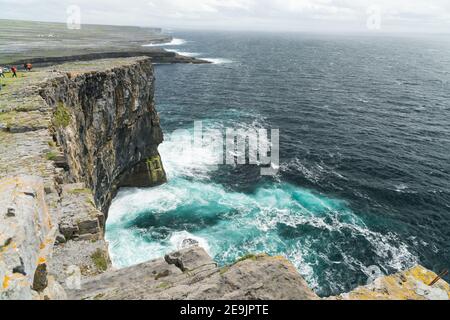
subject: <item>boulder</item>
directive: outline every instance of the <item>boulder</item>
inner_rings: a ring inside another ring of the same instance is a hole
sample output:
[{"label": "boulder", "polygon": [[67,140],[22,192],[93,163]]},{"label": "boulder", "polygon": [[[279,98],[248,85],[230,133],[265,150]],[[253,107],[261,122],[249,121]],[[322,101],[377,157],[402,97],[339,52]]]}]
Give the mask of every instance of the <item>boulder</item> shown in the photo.
[{"label": "boulder", "polygon": [[175,265],[183,271],[192,271],[198,268],[209,265],[217,265],[202,247],[194,246],[175,252],[166,255],[165,259],[167,263]]}]

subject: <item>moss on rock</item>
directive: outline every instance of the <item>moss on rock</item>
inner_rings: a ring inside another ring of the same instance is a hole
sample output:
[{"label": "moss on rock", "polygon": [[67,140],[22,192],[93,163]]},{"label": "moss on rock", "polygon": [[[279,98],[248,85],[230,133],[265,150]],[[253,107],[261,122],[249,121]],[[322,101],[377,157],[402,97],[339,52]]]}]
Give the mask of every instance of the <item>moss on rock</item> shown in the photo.
[{"label": "moss on rock", "polygon": [[97,249],[91,256],[91,258],[94,264],[97,268],[98,270],[103,272],[107,270],[108,268],[108,259],[104,251],[100,249]]},{"label": "moss on rock", "polygon": [[63,102],[59,102],[54,113],[53,124],[57,127],[63,128],[67,127],[70,123],[71,119],[71,115],[69,109],[65,106]]}]

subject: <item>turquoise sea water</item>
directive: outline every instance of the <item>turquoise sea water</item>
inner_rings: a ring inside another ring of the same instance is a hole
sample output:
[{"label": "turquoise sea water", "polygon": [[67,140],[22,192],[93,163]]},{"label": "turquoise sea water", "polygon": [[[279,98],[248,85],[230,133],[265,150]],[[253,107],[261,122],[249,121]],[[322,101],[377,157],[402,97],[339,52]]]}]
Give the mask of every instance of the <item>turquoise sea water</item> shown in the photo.
[{"label": "turquoise sea water", "polygon": [[[383,273],[391,273],[420,263],[436,271],[448,267],[450,256],[447,245],[450,240],[450,178],[450,99],[450,60],[446,54],[450,48],[448,39],[387,38],[362,36],[279,35],[234,33],[178,32],[175,37],[185,39],[166,48],[210,59],[213,65],[157,65],[157,107],[167,139],[159,148],[169,179],[168,184],[152,189],[122,189],[110,208],[106,235],[114,265],[124,267],[158,257],[181,247],[184,239],[195,239],[223,266],[246,254],[262,252],[285,255],[319,294],[325,296],[346,291],[365,283],[374,265]],[[201,120],[206,128],[280,129],[281,168],[275,177],[262,177],[258,166],[210,166],[208,160],[214,157],[210,149],[184,149],[186,139],[191,136],[194,122]],[[184,139],[172,139],[170,133],[178,129],[186,129]]]}]

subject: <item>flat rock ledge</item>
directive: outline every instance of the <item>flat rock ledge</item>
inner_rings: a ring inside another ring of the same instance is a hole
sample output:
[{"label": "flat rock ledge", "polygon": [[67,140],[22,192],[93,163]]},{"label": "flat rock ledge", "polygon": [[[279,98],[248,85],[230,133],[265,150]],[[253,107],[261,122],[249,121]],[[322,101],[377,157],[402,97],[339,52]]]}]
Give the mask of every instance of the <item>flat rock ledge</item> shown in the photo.
[{"label": "flat rock ledge", "polygon": [[69,298],[77,300],[113,300],[122,299],[140,300],[144,299],[159,300],[208,300],[213,299],[236,300],[265,300],[269,299],[286,300],[314,300],[319,298],[309,287],[293,266],[285,259],[281,257],[271,257],[264,255],[251,256],[228,267],[220,268],[203,249],[196,245],[168,255],[164,258],[155,260],[135,266],[104,274],[86,281],[82,283],[79,290],[68,291]]},{"label": "flat rock ledge", "polygon": [[[72,290],[68,292],[69,299],[79,300],[232,300],[316,300],[320,299],[310,288],[291,263],[283,257],[272,257],[265,255],[251,255],[244,258],[232,265],[220,268],[216,264],[203,249],[197,246],[193,246],[167,255],[163,258],[120,270],[109,272],[83,282],[78,290]],[[433,286],[429,285],[437,278],[436,274],[420,266],[411,269],[401,273],[376,279],[373,283],[367,286],[357,288],[353,291],[336,297],[324,298],[328,300],[448,300],[450,296],[450,287],[445,281],[439,280]]]}]

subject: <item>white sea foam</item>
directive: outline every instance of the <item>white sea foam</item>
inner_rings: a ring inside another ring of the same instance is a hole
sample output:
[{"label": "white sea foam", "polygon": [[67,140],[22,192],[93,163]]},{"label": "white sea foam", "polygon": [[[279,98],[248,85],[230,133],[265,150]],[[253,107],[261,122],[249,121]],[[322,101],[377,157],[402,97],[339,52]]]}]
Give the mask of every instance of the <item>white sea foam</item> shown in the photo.
[{"label": "white sea foam", "polygon": [[183,39],[177,38],[173,38],[170,42],[162,43],[154,43],[143,45],[145,47],[156,47],[169,46],[173,46],[184,45],[187,41]]},{"label": "white sea foam", "polygon": [[[217,169],[210,165],[216,156],[212,149],[192,146],[193,130],[184,130],[175,135],[168,135],[167,139],[159,148],[169,179],[169,183],[152,189],[122,189],[110,207],[106,237],[110,245],[111,258],[115,267],[124,267],[161,257],[170,252],[181,248],[184,240],[193,239],[212,256],[222,263],[229,263],[248,253],[267,252],[274,255],[283,255],[291,260],[312,287],[320,289],[319,281],[322,277],[315,270],[319,261],[329,261],[330,251],[339,251],[343,259],[333,263],[344,264],[348,270],[367,270],[367,266],[351,252],[340,250],[340,246],[329,242],[334,235],[348,234],[367,241],[379,266],[384,270],[388,269],[401,270],[416,264],[419,260],[395,234],[375,232],[369,229],[362,220],[347,207],[345,202],[317,195],[307,190],[283,183],[260,187],[254,193],[232,192],[221,185],[210,182],[211,171]],[[191,212],[213,221],[218,212],[222,214],[217,223],[207,224],[198,231],[184,222],[179,226],[168,225],[163,227],[139,228],[135,220],[145,220],[146,214],[158,220],[165,215],[190,214]],[[280,225],[289,227],[295,230],[304,227],[316,230],[313,236],[299,234],[298,238],[286,239],[279,232]],[[292,169],[300,170],[312,179],[319,179],[324,169],[320,166],[308,170],[298,160],[288,165]],[[329,285],[334,291],[341,291],[343,284],[337,282]],[[246,129],[260,127],[261,121],[242,127]],[[217,127],[217,123],[208,125]],[[331,270],[325,270],[326,276]]]},{"label": "white sea foam", "polygon": [[[135,189],[121,190],[111,207],[107,224],[107,239],[110,243],[110,249],[113,262],[116,267],[123,267],[161,257],[169,252],[180,249],[185,239],[194,239],[213,256],[220,261],[229,263],[248,253],[267,252],[274,255],[280,254],[290,259],[313,288],[319,288],[319,275],[314,271],[318,261],[329,261],[330,250],[338,250],[343,259],[333,263],[343,264],[350,270],[364,270],[368,267],[351,253],[340,249],[339,245],[330,244],[328,239],[334,235],[347,234],[366,240],[375,254],[376,260],[381,269],[403,270],[417,263],[417,257],[409,251],[409,247],[394,234],[390,233],[384,234],[370,230],[360,218],[347,208],[345,202],[324,197],[286,183],[258,188],[255,193],[250,194],[226,190],[223,186],[206,181],[186,179],[178,176],[170,179],[168,184],[152,189]],[[175,226],[168,225],[163,228],[168,234],[164,239],[152,240],[154,232],[161,232],[156,229],[139,229],[133,221],[147,214],[157,218],[174,214],[179,210],[186,213],[194,212],[207,220],[223,212],[219,223],[208,225],[194,233],[179,229]],[[278,229],[280,225],[288,226],[295,230],[303,226],[317,230],[317,234],[311,235],[304,234],[290,240],[281,236]],[[175,172],[177,176],[191,171],[191,167],[187,166]],[[332,288],[340,292],[342,284],[334,283]]]},{"label": "white sea foam", "polygon": [[213,149],[198,145],[193,143],[193,130],[180,130],[171,135],[167,135],[166,139],[159,147],[159,151],[164,162],[164,166],[169,179],[180,176],[201,179],[208,179],[211,171],[217,170],[217,166],[214,165],[217,154]]},{"label": "white sea foam", "polygon": [[222,58],[204,58],[202,57],[201,59],[212,63],[213,64],[226,64],[233,63],[233,61],[228,59]]},{"label": "white sea foam", "polygon": [[[211,170],[216,170],[210,164],[215,155],[212,150],[205,148],[184,148],[187,141],[193,139],[193,130],[178,131],[178,137],[172,135],[159,147],[169,178],[169,183],[152,189],[129,189],[121,190],[113,202],[109,212],[106,237],[110,245],[111,258],[115,267],[124,267],[161,257],[170,252],[181,248],[184,240],[193,239],[211,255],[223,263],[229,263],[248,253],[266,252],[276,255],[283,255],[293,263],[312,287],[320,289],[319,276],[315,271],[315,265],[320,261],[329,261],[330,250],[339,250],[343,260],[334,263],[344,264],[349,270],[364,270],[368,267],[351,252],[340,250],[339,245],[325,245],[334,234],[349,234],[367,241],[381,269],[403,270],[417,263],[418,259],[396,235],[391,233],[384,234],[370,230],[361,219],[348,208],[345,202],[317,195],[307,190],[283,183],[258,188],[254,193],[233,192],[220,185],[210,182]],[[171,225],[164,226],[162,234],[160,227],[140,229],[134,221],[145,219],[145,214],[160,220],[164,215],[180,214],[175,212],[192,212],[206,219],[213,219],[217,212],[223,212],[218,224],[207,225],[197,232],[190,232]],[[317,231],[319,236],[300,235],[297,239],[287,240],[279,235],[279,225],[287,226],[293,230],[303,227],[311,228]],[[341,283],[334,283],[329,286],[336,291],[344,289]],[[250,125],[258,127],[259,123]]]},{"label": "white sea foam", "polygon": [[184,241],[189,239],[197,241],[199,246],[204,249],[210,254],[210,248],[206,239],[194,235],[186,231],[182,231],[180,232],[176,232],[172,234],[169,241],[171,245],[171,247],[175,250],[179,250],[183,249],[183,243]]},{"label": "white sea foam", "polygon": [[144,237],[146,230],[121,228],[114,231],[114,235],[112,238],[111,233],[106,233],[106,239],[108,243],[110,256],[114,267],[121,268],[141,263],[162,257],[167,253],[167,246],[163,243],[146,241]]},{"label": "white sea foam", "polygon": [[201,54],[200,53],[192,52],[188,52],[179,50],[171,49],[167,49],[167,51],[177,53],[177,54],[189,57],[197,57]]}]

